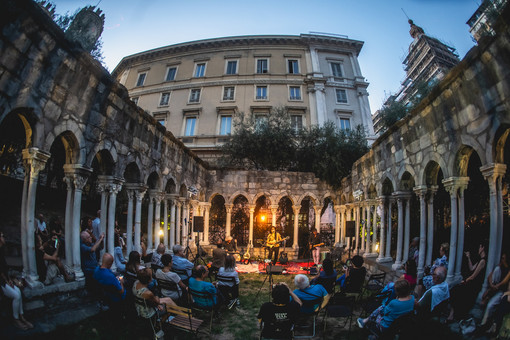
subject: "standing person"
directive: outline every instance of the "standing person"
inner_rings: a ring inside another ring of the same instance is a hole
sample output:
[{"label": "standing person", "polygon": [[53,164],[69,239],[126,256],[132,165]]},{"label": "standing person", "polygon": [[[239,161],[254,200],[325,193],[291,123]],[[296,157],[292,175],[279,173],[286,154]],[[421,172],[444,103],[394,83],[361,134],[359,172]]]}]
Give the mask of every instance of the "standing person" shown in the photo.
[{"label": "standing person", "polygon": [[222,244],[223,243],[219,242],[216,247],[213,251],[213,256],[212,263],[210,269],[210,270],[212,274],[216,274],[218,272],[219,268],[223,267],[225,264],[225,260],[227,255],[226,251],[222,248]]},{"label": "standing person", "polygon": [[325,244],[321,241],[321,235],[318,233],[317,229],[313,229],[312,233],[310,236],[309,244],[312,254],[314,263],[316,266],[319,265],[320,261],[320,254],[321,246]]},{"label": "standing person", "polygon": [[0,232],[0,285],[2,289],[3,293],[7,298],[12,299],[12,312],[14,320],[14,326],[20,329],[25,330],[35,327],[25,319],[23,314],[22,295],[20,289],[16,286],[8,275],[8,266],[5,259],[5,247],[6,241],[5,241],[3,232]]},{"label": "standing person", "polygon": [[272,259],[272,263],[273,265],[277,263],[280,243],[282,240],[281,234],[276,231],[276,227],[272,225],[270,234],[267,237],[266,245],[269,251],[268,258]]},{"label": "standing person", "polygon": [[[100,223],[101,210],[98,210],[96,214],[96,218],[92,221],[92,229],[94,236],[96,240],[99,240],[101,233],[102,233]],[[96,259],[100,259],[100,252],[103,248],[104,246],[102,241],[96,249]]]},{"label": "standing person", "polygon": [[98,240],[93,245],[91,236],[88,232],[84,231],[80,234],[81,240],[80,246],[81,260],[81,267],[85,277],[87,287],[91,288],[91,281],[94,272],[98,264],[96,255],[96,251],[104,238],[104,233],[101,233]]},{"label": "standing person", "polygon": [[126,265],[127,261],[124,256],[123,253],[122,247],[120,242],[121,238],[119,236],[115,235],[114,244],[114,254],[115,264],[118,272],[123,274],[126,270]]}]

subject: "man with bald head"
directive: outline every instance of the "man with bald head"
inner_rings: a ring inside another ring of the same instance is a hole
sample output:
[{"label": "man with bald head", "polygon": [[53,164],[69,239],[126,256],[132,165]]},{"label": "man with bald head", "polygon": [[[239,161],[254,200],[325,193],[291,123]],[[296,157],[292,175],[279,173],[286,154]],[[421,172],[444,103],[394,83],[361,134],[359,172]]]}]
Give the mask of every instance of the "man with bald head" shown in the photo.
[{"label": "man with bald head", "polygon": [[102,262],[101,266],[96,268],[93,276],[100,286],[105,294],[108,305],[111,307],[114,305],[118,305],[125,298],[126,294],[124,287],[124,281],[122,276],[116,277],[114,273],[110,270],[113,263],[114,259],[112,255],[108,253],[105,253],[102,258]]},{"label": "man with bald head", "polygon": [[90,289],[90,281],[98,264],[96,256],[96,251],[100,245],[104,238],[104,233],[101,233],[98,239],[94,245],[92,242],[92,237],[87,231],[83,231],[80,235],[81,239],[80,247],[81,261],[81,267],[86,279],[86,286]]},{"label": "man with bald head", "polygon": [[433,286],[425,292],[419,301],[415,302],[415,307],[417,307],[419,313],[423,318],[427,318],[434,314],[434,310],[437,306],[450,297],[449,291],[449,287],[446,281],[447,269],[443,266],[439,266],[434,269],[432,276]]}]

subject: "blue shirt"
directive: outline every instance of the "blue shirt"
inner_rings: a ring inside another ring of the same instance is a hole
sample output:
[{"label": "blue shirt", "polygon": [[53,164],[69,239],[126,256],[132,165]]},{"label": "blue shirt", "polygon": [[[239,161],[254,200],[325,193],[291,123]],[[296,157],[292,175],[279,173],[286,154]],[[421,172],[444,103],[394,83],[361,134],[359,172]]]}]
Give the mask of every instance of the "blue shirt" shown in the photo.
[{"label": "blue shirt", "polygon": [[173,262],[172,267],[173,269],[182,270],[186,270],[187,274],[187,276],[182,275],[178,275],[181,277],[181,280],[187,280],[190,276],[191,278],[191,271],[193,268],[193,263],[186,259],[177,255],[173,255]]},{"label": "blue shirt", "polygon": [[[294,290],[294,294],[303,301],[315,300],[316,299],[328,295],[328,293],[322,285],[318,284],[316,285],[312,285],[307,288],[303,290],[298,289]],[[320,305],[317,304],[310,307],[301,306],[301,312],[306,313],[312,313]]]},{"label": "blue shirt", "polygon": [[124,290],[121,295],[120,293],[122,290],[122,286],[117,278],[110,269],[105,268],[97,267],[94,272],[93,276],[96,281],[102,286],[106,295],[111,301],[116,302],[124,299],[126,295],[126,290]]},{"label": "blue shirt", "polygon": [[80,243],[81,261],[81,265],[82,269],[85,274],[91,274],[91,276],[98,265],[95,252],[94,253],[91,249],[92,247],[82,242]]},{"label": "blue shirt", "polygon": [[123,255],[122,250],[123,249],[119,246],[114,248],[114,252],[115,266],[117,267],[117,271],[120,272],[125,272],[125,264],[126,260]]},{"label": "blue shirt", "polygon": [[391,300],[388,304],[384,309],[383,317],[380,324],[384,328],[388,328],[392,323],[396,319],[401,316],[410,312],[414,310],[414,296],[411,295],[410,299],[406,301],[401,301],[397,299]]},{"label": "blue shirt", "polygon": [[201,292],[207,292],[212,294],[213,298],[213,304],[211,303],[211,299],[197,297],[193,296],[194,303],[201,307],[212,307],[216,305],[217,301],[216,297],[217,291],[213,284],[209,282],[203,281],[199,281],[194,278],[189,278],[189,288],[196,291]]}]

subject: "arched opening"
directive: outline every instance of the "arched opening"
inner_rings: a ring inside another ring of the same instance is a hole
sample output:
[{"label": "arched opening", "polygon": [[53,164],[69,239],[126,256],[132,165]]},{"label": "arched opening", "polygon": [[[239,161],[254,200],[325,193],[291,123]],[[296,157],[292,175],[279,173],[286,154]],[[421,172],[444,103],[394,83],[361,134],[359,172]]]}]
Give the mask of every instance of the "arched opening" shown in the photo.
[{"label": "arched opening", "polygon": [[[298,217],[298,233],[299,257],[303,257],[305,251],[308,244],[309,239],[312,229],[315,228],[315,222],[314,200],[310,196],[306,196],[301,202],[301,206],[300,211]],[[288,245],[292,244],[293,237],[293,232],[291,237]],[[293,228],[293,224],[291,227]]]},{"label": "arched opening", "polygon": [[233,204],[231,219],[231,234],[233,238],[237,240],[239,246],[247,246],[249,238],[249,206],[247,198],[243,195],[239,195],[234,199]]},{"label": "arched opening", "polygon": [[326,197],[323,201],[320,216],[317,217],[320,218],[320,230],[317,231],[321,234],[321,239],[325,244],[326,247],[330,247],[334,246],[335,231],[335,227],[336,219],[334,209],[334,200],[330,197]]},{"label": "arched opening", "polygon": [[225,200],[222,195],[215,195],[211,201],[210,215],[209,216],[210,220],[209,225],[209,243],[213,245],[223,241],[225,239],[226,229],[226,213]]},{"label": "arched opening", "polygon": [[272,223],[272,213],[270,207],[271,201],[267,199],[265,195],[258,197],[255,203],[254,218],[254,233],[253,237],[256,246],[261,240],[264,241],[266,236],[270,230]]}]

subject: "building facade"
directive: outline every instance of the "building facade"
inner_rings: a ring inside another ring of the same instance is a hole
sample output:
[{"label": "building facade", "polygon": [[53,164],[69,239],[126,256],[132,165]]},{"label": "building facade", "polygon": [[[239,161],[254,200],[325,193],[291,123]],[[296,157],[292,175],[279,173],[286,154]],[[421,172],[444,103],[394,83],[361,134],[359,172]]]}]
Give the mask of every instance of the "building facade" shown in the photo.
[{"label": "building facade", "polygon": [[303,34],[299,36],[247,36],[210,39],[168,46],[125,57],[113,71],[114,77],[128,89],[131,99],[150,114],[200,157],[212,163],[219,154],[218,147],[227,141],[234,128],[233,116],[237,112],[255,115],[256,119],[263,119],[273,108],[284,107],[289,111],[293,126],[296,130],[332,120],[339,128],[346,129],[359,125],[364,126],[368,136],[374,136],[366,89],[368,85],[361,73],[357,58],[364,43],[343,36],[329,35]]}]

